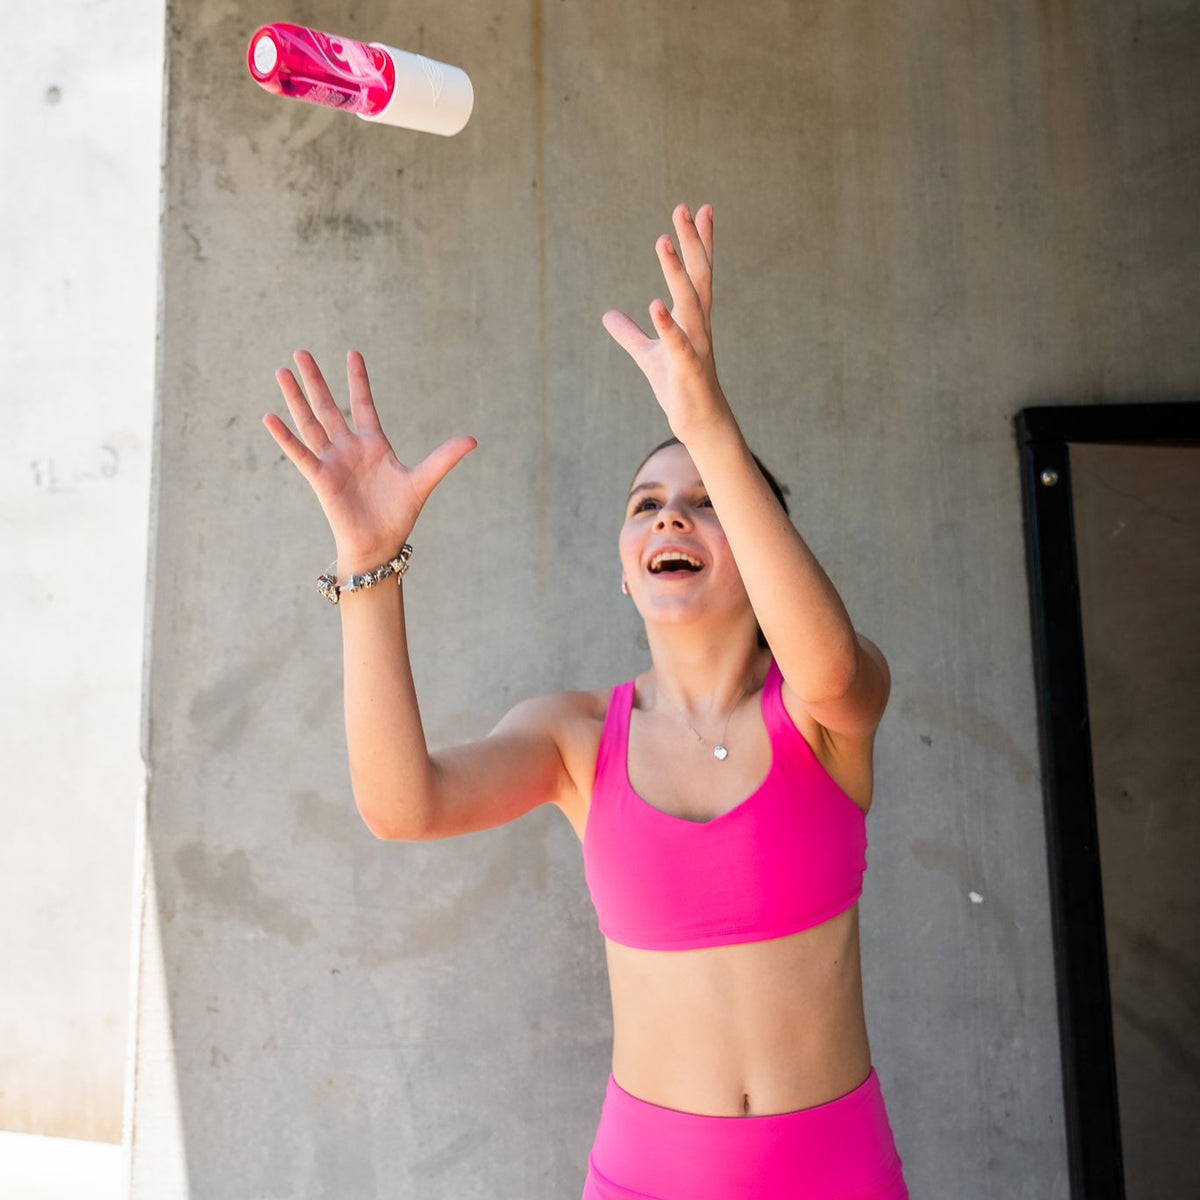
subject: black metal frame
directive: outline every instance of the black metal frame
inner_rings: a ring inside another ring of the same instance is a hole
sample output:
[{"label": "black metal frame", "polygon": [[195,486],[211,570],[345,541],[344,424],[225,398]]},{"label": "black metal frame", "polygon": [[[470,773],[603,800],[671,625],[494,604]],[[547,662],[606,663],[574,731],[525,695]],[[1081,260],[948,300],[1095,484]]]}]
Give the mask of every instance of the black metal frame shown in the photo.
[{"label": "black metal frame", "polygon": [[1074,1200],[1125,1200],[1110,999],[1070,471],[1069,443],[1200,445],[1200,401],[1188,402],[1031,407],[1020,410],[1015,419],[1020,452],[1049,865],[1071,1194]]}]

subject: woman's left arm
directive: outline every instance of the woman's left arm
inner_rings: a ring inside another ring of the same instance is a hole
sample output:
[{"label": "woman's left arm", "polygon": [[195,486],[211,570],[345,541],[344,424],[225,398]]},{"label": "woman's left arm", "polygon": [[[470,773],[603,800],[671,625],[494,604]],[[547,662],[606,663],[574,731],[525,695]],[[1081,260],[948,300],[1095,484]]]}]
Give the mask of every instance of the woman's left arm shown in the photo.
[{"label": "woman's left arm", "polygon": [[875,644],[857,634],[835,587],[774,496],[757,466],[718,381],[712,349],[710,314],[712,301],[712,208],[706,204],[693,216],[683,204],[672,213],[680,252],[666,234],[655,245],[674,307],[655,299],[648,309],[657,337],[648,337],[628,316],[614,311],[604,314],[605,327],[645,374],[674,434],[690,452],[724,530],[760,626],[791,691],[819,724],[833,733],[859,737],[875,730],[886,704],[891,683],[885,659]]}]

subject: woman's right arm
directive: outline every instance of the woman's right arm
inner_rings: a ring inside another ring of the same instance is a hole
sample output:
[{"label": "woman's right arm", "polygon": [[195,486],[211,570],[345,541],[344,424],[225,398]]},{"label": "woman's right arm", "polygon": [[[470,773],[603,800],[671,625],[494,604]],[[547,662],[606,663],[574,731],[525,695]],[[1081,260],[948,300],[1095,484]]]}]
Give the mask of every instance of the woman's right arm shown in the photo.
[{"label": "woman's right arm", "polygon": [[[545,801],[568,804],[575,787],[560,750],[560,726],[571,715],[569,698],[545,697],[517,705],[486,739],[430,755],[426,744],[407,651],[402,588],[388,578],[374,587],[343,596],[340,603],[343,635],[346,731],[352,784],[358,810],[370,830],[379,838],[422,841],[504,824]],[[263,418],[268,431],[314,490],[332,530],[337,548],[337,579],[363,573],[392,558],[409,536],[421,509],[435,487],[476,443],[466,436],[449,440],[411,469],[399,462],[381,429],[361,354],[352,351],[347,362],[353,429],[347,424],[311,354],[299,352],[294,356],[304,389],[287,368],[276,376],[299,437],[274,413]]]},{"label": "woman's right arm", "polygon": [[[544,696],[517,704],[485,739],[428,753],[407,652],[402,590],[389,579],[369,590],[346,597],[341,601],[345,682],[345,717],[351,780],[357,808],[371,832],[382,839],[423,840],[453,836],[503,824],[548,801],[568,807],[576,790],[559,748],[568,735],[559,731],[570,717],[572,696]],[[363,563],[347,568],[358,573],[378,564]]]}]

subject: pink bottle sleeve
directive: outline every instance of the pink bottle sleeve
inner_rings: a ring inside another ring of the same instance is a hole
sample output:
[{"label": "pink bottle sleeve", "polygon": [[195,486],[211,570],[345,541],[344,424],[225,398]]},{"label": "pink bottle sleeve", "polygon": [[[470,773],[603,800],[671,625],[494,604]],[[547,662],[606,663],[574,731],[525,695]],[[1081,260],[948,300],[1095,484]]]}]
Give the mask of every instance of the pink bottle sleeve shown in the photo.
[{"label": "pink bottle sleeve", "polygon": [[262,27],[252,36],[248,50],[248,64],[252,77],[268,91],[313,103],[371,116],[383,111],[394,91],[395,73],[390,57],[383,48],[296,25],[277,23]]},{"label": "pink bottle sleeve", "polygon": [[248,45],[247,62],[250,74],[264,89],[277,94],[352,112],[367,120],[445,135],[457,134],[470,118],[474,99],[471,81],[460,68],[378,43],[368,44],[296,25],[277,23],[256,29]]}]

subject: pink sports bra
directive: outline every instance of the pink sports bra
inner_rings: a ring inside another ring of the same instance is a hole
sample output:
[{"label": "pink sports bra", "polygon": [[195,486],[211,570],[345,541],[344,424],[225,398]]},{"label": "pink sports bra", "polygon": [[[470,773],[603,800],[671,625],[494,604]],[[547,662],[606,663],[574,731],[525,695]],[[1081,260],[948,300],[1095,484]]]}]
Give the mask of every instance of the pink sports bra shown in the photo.
[{"label": "pink sports bra", "polygon": [[860,897],[866,864],[865,814],[830,777],[792,721],[782,702],[782,675],[773,661],[762,689],[762,711],[772,750],[772,763],[763,784],[736,807],[707,822],[693,822],[652,807],[633,790],[627,774],[627,746],[634,687],[632,680],[613,689],[601,738],[595,778],[583,842],[585,874],[602,933],[616,943],[647,950],[679,950],[767,940],[819,925],[854,905]]}]

